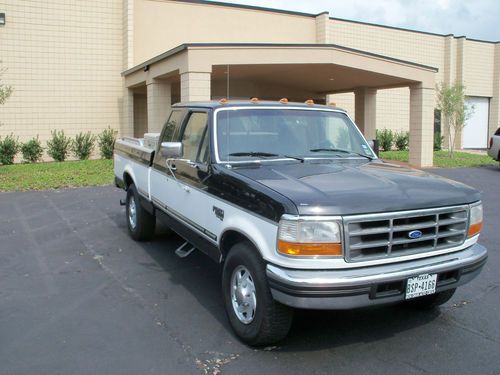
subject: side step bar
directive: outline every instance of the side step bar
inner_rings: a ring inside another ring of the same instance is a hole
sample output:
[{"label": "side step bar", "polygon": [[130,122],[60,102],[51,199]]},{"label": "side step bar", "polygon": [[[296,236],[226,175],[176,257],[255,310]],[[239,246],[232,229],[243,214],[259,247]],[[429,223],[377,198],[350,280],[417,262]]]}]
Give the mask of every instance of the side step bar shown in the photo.
[{"label": "side step bar", "polygon": [[[185,258],[191,254],[196,249],[195,247],[191,245],[186,241],[187,242],[185,242],[175,250],[175,254],[180,258]],[[192,246],[191,247],[186,249],[184,248],[188,245]]]}]

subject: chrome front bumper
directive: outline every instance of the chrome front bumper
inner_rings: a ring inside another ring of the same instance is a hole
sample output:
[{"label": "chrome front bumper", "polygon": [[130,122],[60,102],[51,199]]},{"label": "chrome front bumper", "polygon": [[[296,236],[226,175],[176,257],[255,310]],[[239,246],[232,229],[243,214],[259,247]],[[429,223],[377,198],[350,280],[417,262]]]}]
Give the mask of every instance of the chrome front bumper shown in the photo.
[{"label": "chrome front bumper", "polygon": [[465,284],[478,275],[487,259],[487,250],[478,243],[468,248],[454,253],[400,263],[394,263],[376,266],[337,270],[301,270],[281,268],[271,264],[267,264],[267,276],[273,297],[279,302],[296,308],[319,309],[348,309],[396,302],[405,300],[406,283],[408,278],[427,273],[438,273],[438,279],[436,293]]}]

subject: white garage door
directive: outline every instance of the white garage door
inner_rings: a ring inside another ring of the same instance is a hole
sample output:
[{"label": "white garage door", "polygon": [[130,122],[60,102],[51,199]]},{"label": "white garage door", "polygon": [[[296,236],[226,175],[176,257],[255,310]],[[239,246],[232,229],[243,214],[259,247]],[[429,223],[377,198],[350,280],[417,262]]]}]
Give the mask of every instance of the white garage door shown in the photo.
[{"label": "white garage door", "polygon": [[489,98],[479,97],[467,97],[466,102],[470,105],[474,105],[474,112],[470,119],[467,122],[464,128],[462,141],[463,148],[487,148],[488,132],[489,102]]}]

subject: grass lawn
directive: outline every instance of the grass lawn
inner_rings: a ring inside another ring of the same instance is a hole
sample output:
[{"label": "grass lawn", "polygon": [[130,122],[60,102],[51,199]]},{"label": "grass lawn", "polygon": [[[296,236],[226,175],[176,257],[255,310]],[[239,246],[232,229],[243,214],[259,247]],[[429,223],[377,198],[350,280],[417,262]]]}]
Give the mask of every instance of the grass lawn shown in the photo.
[{"label": "grass lawn", "polygon": [[68,187],[94,186],[111,184],[114,178],[113,171],[113,160],[85,160],[83,161],[74,161],[28,164],[20,164],[0,166],[0,191],[15,191],[52,189]]},{"label": "grass lawn", "polygon": [[[474,167],[490,165],[498,165],[498,162],[493,160],[492,158],[486,155],[481,155],[462,152],[454,152],[454,157],[449,159],[448,151],[434,151],[434,166],[437,167],[449,168],[468,167]],[[387,151],[383,152],[380,152],[380,158],[389,161],[393,160],[396,161],[408,162],[408,151]]]}]

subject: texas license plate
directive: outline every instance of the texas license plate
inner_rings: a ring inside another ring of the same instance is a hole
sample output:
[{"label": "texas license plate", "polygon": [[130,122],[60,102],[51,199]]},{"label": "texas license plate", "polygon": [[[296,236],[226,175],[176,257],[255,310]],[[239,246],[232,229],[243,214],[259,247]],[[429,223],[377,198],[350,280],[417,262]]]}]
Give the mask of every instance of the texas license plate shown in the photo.
[{"label": "texas license plate", "polygon": [[405,298],[410,299],[435,293],[436,289],[437,278],[437,274],[423,274],[415,277],[409,278],[407,281],[406,293]]}]

